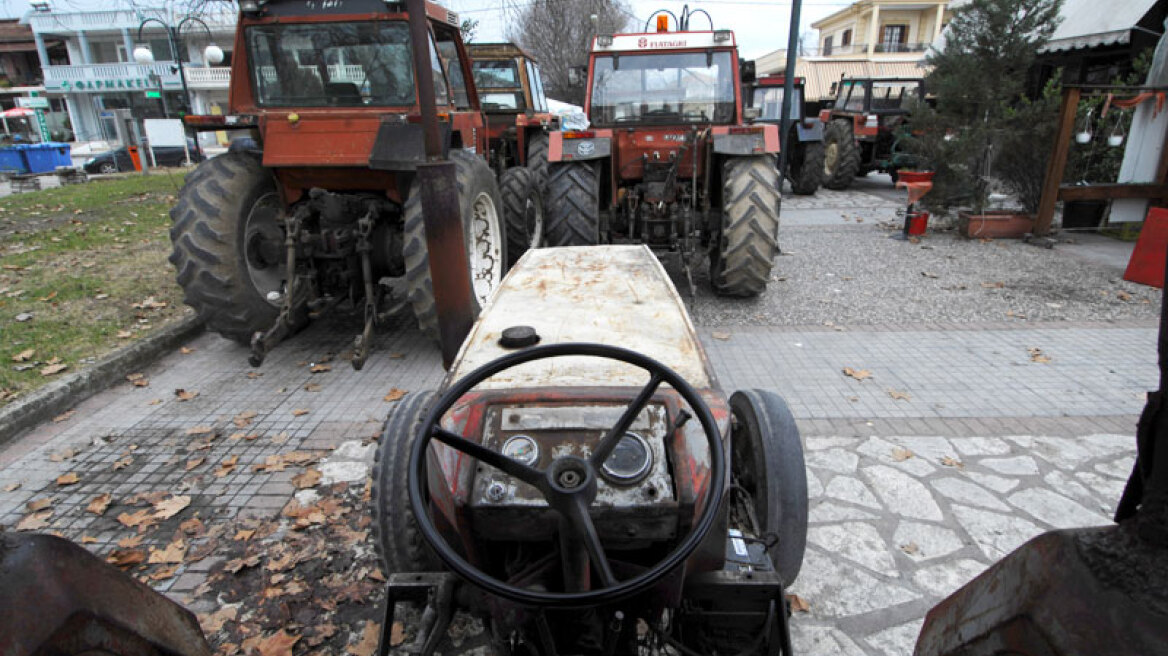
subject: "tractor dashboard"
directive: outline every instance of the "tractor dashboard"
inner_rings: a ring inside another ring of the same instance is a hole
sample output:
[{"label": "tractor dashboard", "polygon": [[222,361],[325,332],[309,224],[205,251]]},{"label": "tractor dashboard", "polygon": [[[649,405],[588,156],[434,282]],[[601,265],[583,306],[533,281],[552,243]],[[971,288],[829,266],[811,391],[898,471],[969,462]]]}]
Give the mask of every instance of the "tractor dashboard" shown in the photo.
[{"label": "tractor dashboard", "polygon": [[[600,471],[593,513],[598,532],[604,539],[619,542],[655,541],[675,538],[679,517],[666,442],[669,435],[668,411],[664,404],[651,404],[641,412]],[[543,470],[555,459],[570,455],[586,459],[625,409],[623,405],[590,405],[556,406],[516,404],[490,406],[484,417],[483,445],[522,463]],[[553,535],[556,527],[555,514],[539,490],[492,467],[480,467],[475,470],[469,503],[471,512],[485,539],[526,541],[543,540]]]}]

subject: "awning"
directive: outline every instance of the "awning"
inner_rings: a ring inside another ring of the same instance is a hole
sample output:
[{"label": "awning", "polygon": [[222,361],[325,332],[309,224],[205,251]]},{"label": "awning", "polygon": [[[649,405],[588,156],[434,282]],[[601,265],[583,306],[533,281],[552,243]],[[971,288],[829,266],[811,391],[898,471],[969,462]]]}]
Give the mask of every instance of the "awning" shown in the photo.
[{"label": "awning", "polygon": [[[1045,53],[1080,49],[1111,45],[1121,45],[1129,43],[1132,30],[1156,4],[1158,0],[1126,0],[1108,3],[1104,6],[1097,0],[1065,0],[1059,15],[1062,19],[1048,43],[1038,51]],[[1155,26],[1158,32],[1161,26]]]},{"label": "awning", "polygon": [[[928,71],[923,62],[909,61],[881,61],[826,59],[801,59],[796,61],[796,76],[805,78],[805,96],[807,101],[816,101],[832,97],[832,85],[843,77],[852,78],[924,78]],[[783,71],[758,71],[758,74]]]},{"label": "awning", "polygon": [[0,112],[0,117],[7,118],[13,118],[33,116],[35,112],[32,109],[23,107],[16,107],[2,112]]}]

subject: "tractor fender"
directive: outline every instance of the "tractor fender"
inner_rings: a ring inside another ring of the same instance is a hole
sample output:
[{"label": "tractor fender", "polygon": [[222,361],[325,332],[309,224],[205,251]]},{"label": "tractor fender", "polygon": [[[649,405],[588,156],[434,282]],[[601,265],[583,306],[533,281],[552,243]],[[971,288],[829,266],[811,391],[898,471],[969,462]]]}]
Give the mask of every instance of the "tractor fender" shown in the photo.
[{"label": "tractor fender", "polygon": [[795,124],[797,140],[800,142],[816,142],[823,141],[824,133],[824,124],[818,120],[808,119],[808,120],[797,122]]},{"label": "tractor fender", "polygon": [[548,162],[561,162],[606,159],[612,155],[611,131],[569,131],[567,138],[564,131],[549,132],[548,156]]},{"label": "tractor fender", "polygon": [[712,128],[713,153],[724,155],[753,155],[778,153],[780,149],[779,132],[778,126],[773,124],[755,124],[748,127],[719,126]]}]

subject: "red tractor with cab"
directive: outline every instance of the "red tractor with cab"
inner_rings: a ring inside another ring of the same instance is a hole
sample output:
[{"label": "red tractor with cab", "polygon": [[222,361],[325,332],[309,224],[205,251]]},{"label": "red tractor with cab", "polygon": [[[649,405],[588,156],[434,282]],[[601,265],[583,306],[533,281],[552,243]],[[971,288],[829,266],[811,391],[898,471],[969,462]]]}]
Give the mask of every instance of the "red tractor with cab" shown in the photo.
[{"label": "red tractor with cab", "polygon": [[717,293],[734,296],[756,296],[766,288],[778,250],[780,180],[775,160],[779,149],[779,126],[762,123],[748,124],[744,117],[738,55],[733,33],[728,30],[667,32],[665,22],[659,20],[657,33],[603,34],[594,37],[589,57],[585,111],[591,124],[588,129],[550,133],[548,197],[557,201],[547,209],[545,235],[549,246],[591,245],[601,243],[645,243],[659,255],[668,254],[678,257],[692,288],[691,258],[708,252],[710,282]]},{"label": "red tractor with cab", "polygon": [[895,183],[899,168],[912,168],[919,164],[918,158],[900,150],[900,139],[908,133],[908,118],[915,103],[924,100],[924,80],[919,78],[858,78],[841,80],[836,87],[836,97],[831,107],[820,111],[820,120],[827,126],[824,132],[825,152],[823,186],[836,190],[848,189],[855,177],[866,175],[873,170],[890,173]]},{"label": "red tractor with cab", "polygon": [[[791,106],[791,115],[782,129],[787,135],[788,144],[785,177],[790,181],[793,193],[800,195],[812,195],[819,188],[824,174],[824,126],[817,116],[807,116],[804,91],[804,78],[795,78],[793,82],[794,96]],[[753,66],[746,66],[743,73],[744,95],[748,105],[757,115],[752,119],[756,122],[766,122],[778,124],[781,120],[785,76],[773,74],[754,77]]]},{"label": "red tractor with cab", "polygon": [[[347,303],[365,312],[365,329],[355,341],[354,367],[363,364],[373,326],[397,310],[411,307],[423,332],[437,334],[438,322],[416,167],[426,160],[412,37],[404,3],[367,0],[316,3],[287,0],[243,0],[236,32],[228,114],[219,116],[186,116],[185,123],[194,130],[241,130],[247,138],[234,140],[229,152],[202,163],[188,178],[171,215],[172,261],[186,300],[213,331],[252,347],[251,362],[257,366],[276,342],[304,326],[309,319]],[[426,32],[416,38],[429,40],[430,66],[444,154],[456,165],[458,193],[474,299],[480,306],[502,279],[507,267],[505,230],[497,181],[486,161],[487,133],[456,13],[426,1]]]}]

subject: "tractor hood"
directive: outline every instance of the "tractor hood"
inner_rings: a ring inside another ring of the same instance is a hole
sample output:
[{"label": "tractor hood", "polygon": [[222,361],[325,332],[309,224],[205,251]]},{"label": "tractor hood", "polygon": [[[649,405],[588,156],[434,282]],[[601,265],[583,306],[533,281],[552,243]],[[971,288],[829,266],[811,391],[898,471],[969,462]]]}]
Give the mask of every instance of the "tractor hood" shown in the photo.
[{"label": "tractor hood", "polygon": [[[715,376],[680,296],[656,257],[645,245],[530,249],[509,273],[482,312],[452,368],[448,380],[456,380],[484,364],[513,351],[498,344],[503,330],[513,326],[532,326],[544,345],[571,342],[587,342],[618,346],[640,352],[665,364],[698,389],[716,387]],[[561,357],[533,362],[511,369],[483,384],[480,389],[568,387],[642,387],[649,377],[643,370],[612,360],[582,357]]]}]

